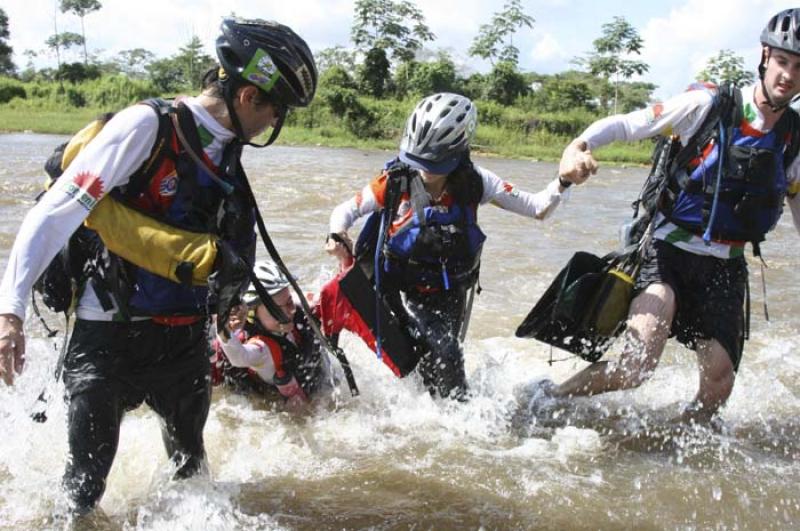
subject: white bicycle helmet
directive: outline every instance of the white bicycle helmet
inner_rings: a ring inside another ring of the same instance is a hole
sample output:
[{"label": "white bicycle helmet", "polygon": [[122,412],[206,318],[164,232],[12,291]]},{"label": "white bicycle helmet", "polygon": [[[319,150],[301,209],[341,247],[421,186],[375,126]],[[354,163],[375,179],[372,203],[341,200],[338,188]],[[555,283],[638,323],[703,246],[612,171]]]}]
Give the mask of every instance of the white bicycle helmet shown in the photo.
[{"label": "white bicycle helmet", "polygon": [[448,174],[455,169],[468,149],[477,125],[477,112],[475,106],[469,98],[454,93],[438,93],[421,100],[408,119],[400,145],[400,159],[414,168],[437,174]]},{"label": "white bicycle helmet", "polygon": [[[269,295],[273,296],[282,290],[290,286],[289,280],[272,260],[263,260],[255,264],[253,270],[257,278],[266,290]],[[249,306],[260,304],[261,300],[256,290],[255,286],[251,283],[243,295],[242,299],[245,304]]]}]

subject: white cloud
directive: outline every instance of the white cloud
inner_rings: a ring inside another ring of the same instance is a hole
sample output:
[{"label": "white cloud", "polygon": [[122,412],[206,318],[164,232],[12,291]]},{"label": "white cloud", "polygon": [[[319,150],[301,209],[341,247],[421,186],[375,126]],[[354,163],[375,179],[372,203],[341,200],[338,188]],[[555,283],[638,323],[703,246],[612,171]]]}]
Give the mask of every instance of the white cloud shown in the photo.
[{"label": "white cloud", "polygon": [[530,58],[534,63],[543,62],[553,62],[554,60],[563,61],[570,58],[559,42],[551,33],[546,33],[541,35],[537,38],[534,46],[530,53]]},{"label": "white cloud", "polygon": [[689,0],[670,10],[667,16],[651,19],[641,32],[645,45],[641,59],[650,65],[650,70],[645,79],[659,85],[656,94],[661,97],[667,97],[684,89],[705,65],[708,59],[722,49],[730,49],[744,58],[746,66],[755,70],[759,57],[759,35],[769,17],[787,6],[776,0]]}]

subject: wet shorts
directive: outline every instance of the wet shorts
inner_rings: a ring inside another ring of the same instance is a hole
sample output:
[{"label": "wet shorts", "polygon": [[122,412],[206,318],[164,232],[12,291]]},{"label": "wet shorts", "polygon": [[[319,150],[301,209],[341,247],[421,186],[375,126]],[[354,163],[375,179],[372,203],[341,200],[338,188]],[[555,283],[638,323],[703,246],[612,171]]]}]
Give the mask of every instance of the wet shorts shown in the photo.
[{"label": "wet shorts", "polygon": [[735,370],[738,370],[744,343],[744,309],[748,272],[744,257],[727,259],[698,255],[682,250],[664,241],[656,240],[647,252],[635,285],[635,290],[637,294],[653,283],[662,282],[670,286],[675,292],[677,308],[670,335],[689,348],[696,350],[698,340],[716,339],[727,351]]}]

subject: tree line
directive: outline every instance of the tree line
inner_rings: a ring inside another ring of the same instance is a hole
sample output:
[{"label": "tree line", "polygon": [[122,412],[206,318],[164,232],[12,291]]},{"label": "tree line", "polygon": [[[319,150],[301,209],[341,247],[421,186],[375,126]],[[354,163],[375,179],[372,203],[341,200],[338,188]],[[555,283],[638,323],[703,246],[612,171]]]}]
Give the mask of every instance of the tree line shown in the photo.
[{"label": "tree line", "polygon": [[[348,129],[358,136],[380,135],[370,125],[378,122],[364,95],[376,100],[403,100],[434,92],[451,91],[494,105],[519,108],[527,118],[517,120],[519,128],[537,127],[537,115],[583,112],[586,122],[598,115],[628,111],[646,106],[656,85],[631,79],[646,73],[650,66],[639,59],[644,43],[637,30],[620,15],[601,25],[592,49],[572,61],[575,68],[552,75],[521,71],[519,64],[520,51],[513,40],[521,31],[533,31],[536,20],[522,9],[521,0],[509,0],[480,28],[467,51],[469,56],[488,61],[491,67],[489,73],[462,73],[448,50],[431,48],[436,38],[413,0],[355,0],[350,38],[352,46],[336,46],[314,52],[320,73],[320,104],[326,107],[325,111],[344,121]],[[198,88],[203,73],[217,62],[194,35],[171,56],[159,58],[144,48],[127,49],[107,59],[88,52],[84,18],[103,8],[99,0],[54,0],[53,33],[45,38],[43,51],[25,50],[22,55],[28,58],[28,65],[19,69],[12,61],[12,49],[8,44],[8,16],[0,7],[0,74],[24,82],[57,82],[64,92],[63,84],[77,84],[107,76],[122,76],[130,80],[148,84],[157,94],[173,94]],[[748,83],[754,76],[743,68],[744,61],[729,50],[721,50],[697,76],[700,81]],[[79,17],[81,34],[59,30],[59,14]],[[33,61],[41,52],[56,56],[56,67],[36,69]],[[322,110],[313,108],[303,120],[312,124]],[[0,104],[11,99],[0,90]],[[69,60],[80,54],[80,60]]]}]

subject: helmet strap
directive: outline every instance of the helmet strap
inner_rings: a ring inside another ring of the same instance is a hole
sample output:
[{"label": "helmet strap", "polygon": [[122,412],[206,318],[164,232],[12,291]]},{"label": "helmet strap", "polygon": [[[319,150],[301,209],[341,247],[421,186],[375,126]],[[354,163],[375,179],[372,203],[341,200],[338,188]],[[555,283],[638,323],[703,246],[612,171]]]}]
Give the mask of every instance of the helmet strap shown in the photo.
[{"label": "helmet strap", "polygon": [[222,82],[223,86],[223,98],[227,108],[229,116],[233,126],[236,135],[240,142],[245,143],[247,142],[239,119],[234,107],[233,100],[237,90],[236,84],[230,81],[230,79],[227,79]]},{"label": "helmet strap", "polygon": [[272,128],[272,132],[266,142],[262,144],[256,144],[249,141],[245,138],[244,132],[234,106],[233,102],[237,88],[234,84],[226,80],[223,84],[224,87],[223,92],[224,100],[236,135],[241,143],[247,145],[257,148],[262,148],[271,145],[277,138],[282,128],[287,112],[287,108],[281,104],[273,103],[274,107],[278,113],[278,120],[276,125]]}]

